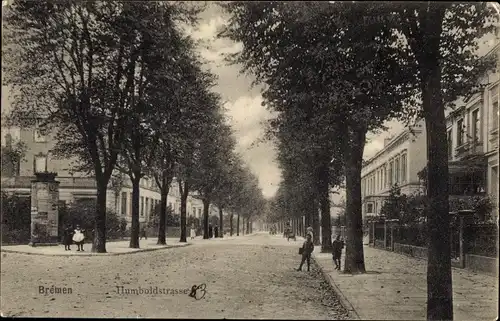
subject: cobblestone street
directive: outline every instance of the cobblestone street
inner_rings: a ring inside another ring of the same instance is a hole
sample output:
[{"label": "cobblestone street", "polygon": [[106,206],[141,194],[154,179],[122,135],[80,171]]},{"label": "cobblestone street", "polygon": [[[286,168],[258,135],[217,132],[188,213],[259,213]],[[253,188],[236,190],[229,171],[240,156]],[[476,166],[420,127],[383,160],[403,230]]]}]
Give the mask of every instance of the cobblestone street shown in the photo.
[{"label": "cobblestone street", "polygon": [[[204,240],[187,247],[175,248],[118,256],[73,256],[63,257],[2,253],[1,274],[1,309],[3,316],[106,317],[217,318],[327,319],[347,319],[347,314],[315,266],[310,273],[294,271],[300,261],[297,251],[301,241],[287,242],[279,237],[260,234],[253,236],[242,236],[223,242]],[[192,286],[206,283],[206,296],[198,301],[185,293],[169,294],[124,294],[116,292],[119,286],[124,289],[155,288],[188,291]],[[72,294],[39,294],[39,286],[48,287],[71,288]]]}]

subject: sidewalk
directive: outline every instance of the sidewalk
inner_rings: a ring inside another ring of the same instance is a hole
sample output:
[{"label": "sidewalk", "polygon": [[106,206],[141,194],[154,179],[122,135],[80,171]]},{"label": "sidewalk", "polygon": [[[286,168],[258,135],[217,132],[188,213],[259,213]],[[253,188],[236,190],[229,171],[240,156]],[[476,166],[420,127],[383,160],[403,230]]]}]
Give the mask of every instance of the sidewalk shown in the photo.
[{"label": "sidewalk", "polygon": [[157,238],[149,238],[146,240],[139,240],[140,249],[133,248],[129,248],[129,240],[107,242],[106,247],[107,253],[94,253],[90,252],[92,246],[89,242],[84,245],[84,252],[77,252],[77,247],[74,243],[71,247],[71,251],[65,251],[62,244],[55,246],[46,246],[32,247],[28,245],[15,245],[1,246],[1,252],[21,253],[26,254],[37,255],[60,256],[78,256],[119,255],[158,250],[177,247],[181,247],[189,245],[191,243],[180,243],[178,238],[167,238],[167,245],[156,245]]},{"label": "sidewalk", "polygon": [[[427,264],[426,260],[421,260],[394,253],[365,246],[364,251],[367,274],[355,275],[344,274],[340,271],[335,271],[332,258],[330,253],[320,253],[320,247],[316,246],[313,257],[341,298],[346,308],[356,317],[363,319],[408,320],[426,320],[427,289],[426,270]],[[461,269],[452,269],[453,286],[454,320],[495,320],[498,315],[497,307],[498,293],[498,278]],[[344,255],[341,262],[343,267],[344,261]]]}]

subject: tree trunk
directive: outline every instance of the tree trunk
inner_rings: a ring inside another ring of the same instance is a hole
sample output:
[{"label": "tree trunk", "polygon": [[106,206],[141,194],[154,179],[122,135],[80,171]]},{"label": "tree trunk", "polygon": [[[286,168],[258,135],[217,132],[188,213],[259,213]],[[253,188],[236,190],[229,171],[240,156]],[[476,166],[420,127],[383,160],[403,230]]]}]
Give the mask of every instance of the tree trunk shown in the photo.
[{"label": "tree trunk", "polygon": [[313,237],[313,242],[315,246],[320,245],[320,224],[319,215],[318,200],[314,198],[313,203],[313,207],[311,215],[312,215],[312,219]]},{"label": "tree trunk", "polygon": [[204,228],[204,232],[203,239],[209,239],[209,210],[210,202],[208,198],[203,198],[203,203],[204,207],[203,208]]},{"label": "tree trunk", "polygon": [[139,228],[140,230],[139,217],[140,213],[139,212],[140,187],[140,175],[131,175],[132,187],[132,214],[131,235],[129,247],[132,248],[139,248]]},{"label": "tree trunk", "polygon": [[159,220],[158,235],[158,239],[157,244],[160,245],[166,245],[166,216],[167,204],[168,188],[164,189],[161,189],[161,196],[160,207]]},{"label": "tree trunk", "polygon": [[230,216],[230,236],[233,236],[233,214],[231,211]]},{"label": "tree trunk", "polygon": [[444,16],[444,8],[435,3],[433,10],[427,13],[427,21],[422,44],[426,43],[424,52],[422,52],[419,61],[421,75],[423,110],[426,124],[427,144],[427,195],[429,202],[427,217],[428,247],[427,286],[427,320],[453,320],[453,312],[452,281],[451,262],[450,235],[449,224],[450,226],[448,195],[448,157],[447,153],[448,147],[446,130],[445,111],[441,88],[440,41]]},{"label": "tree trunk", "polygon": [[221,205],[219,208],[219,237],[222,238],[223,238],[224,225],[223,224],[223,209]]},{"label": "tree trunk", "polygon": [[161,180],[161,186],[159,186],[160,190],[161,197],[160,206],[159,221],[158,234],[158,238],[157,245],[166,245],[166,226],[167,204],[167,200],[170,186],[171,182],[171,178],[167,178],[166,174],[163,174]]},{"label": "tree trunk", "polygon": [[362,215],[361,192],[361,178],[362,160],[367,131],[365,127],[357,130],[349,129],[350,143],[346,149],[345,161],[346,167],[346,221],[347,225],[346,230],[346,251],[344,268],[346,273],[365,273],[363,245]]},{"label": "tree trunk", "polygon": [[[187,181],[183,183],[182,181],[179,181],[179,190],[181,197],[181,207],[180,226],[181,230],[180,237],[180,242],[187,242],[187,217],[186,219],[187,210],[186,205],[187,207],[187,199],[189,191],[189,187]],[[183,186],[184,183],[184,188]]]},{"label": "tree trunk", "polygon": [[323,165],[320,170],[319,183],[319,195],[321,215],[321,227],[322,231],[321,250],[322,253],[332,253],[331,224],[330,210],[329,187],[329,170],[328,166]]},{"label": "tree trunk", "polygon": [[237,236],[239,236],[240,230],[240,214],[238,214],[237,217]]},{"label": "tree trunk", "polygon": [[98,253],[106,253],[106,209],[107,185],[109,180],[97,178],[97,207],[95,215],[94,234],[93,244],[91,251]]}]

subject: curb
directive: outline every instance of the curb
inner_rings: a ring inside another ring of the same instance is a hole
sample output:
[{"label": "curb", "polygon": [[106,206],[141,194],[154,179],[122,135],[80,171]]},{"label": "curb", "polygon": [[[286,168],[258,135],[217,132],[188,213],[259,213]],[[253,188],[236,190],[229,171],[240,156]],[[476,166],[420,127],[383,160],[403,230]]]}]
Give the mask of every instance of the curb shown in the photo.
[{"label": "curb", "polygon": [[149,252],[169,249],[185,247],[193,244],[191,243],[186,243],[185,245],[167,246],[159,248],[144,249],[140,249],[136,251],[119,253],[93,253],[91,252],[83,254],[74,255],[70,254],[71,255],[63,254],[54,254],[40,253],[26,252],[15,250],[5,249],[1,249],[0,252],[5,253],[13,253],[29,255],[47,256],[68,257],[77,257],[82,256],[86,257],[95,256],[112,256],[127,255],[139,253]]},{"label": "curb", "polygon": [[313,258],[321,273],[331,286],[339,299],[342,305],[347,311],[350,319],[362,320],[358,314],[350,302],[345,296],[340,289],[336,284],[333,279],[324,269],[316,258],[316,257],[313,253]]}]

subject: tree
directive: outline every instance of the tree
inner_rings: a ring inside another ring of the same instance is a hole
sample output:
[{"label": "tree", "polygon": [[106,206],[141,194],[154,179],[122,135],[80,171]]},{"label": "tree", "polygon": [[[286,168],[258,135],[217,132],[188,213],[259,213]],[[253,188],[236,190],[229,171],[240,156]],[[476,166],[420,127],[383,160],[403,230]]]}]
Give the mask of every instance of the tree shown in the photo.
[{"label": "tree", "polygon": [[228,171],[228,163],[231,162],[235,143],[229,126],[224,123],[224,119],[220,105],[220,97],[213,94],[211,100],[212,112],[210,116],[212,120],[205,128],[203,135],[200,140],[199,161],[193,174],[193,189],[197,191],[204,204],[204,227],[205,233],[204,238],[208,238],[208,210],[211,203],[217,195],[217,192],[223,188],[224,176]]},{"label": "tree", "polygon": [[106,230],[106,190],[117,160],[125,130],[125,120],[122,113],[130,92],[130,75],[124,71],[136,59],[137,51],[127,33],[122,32],[128,22],[119,14],[127,4],[121,3],[59,2],[37,3],[29,1],[17,1],[10,8],[5,20],[6,31],[5,66],[5,83],[13,88],[14,95],[12,119],[22,126],[31,126],[40,118],[44,118],[40,126],[55,129],[58,145],[54,152],[61,157],[78,157],[79,169],[94,173],[97,185],[97,206],[95,224],[95,236],[92,251],[105,252]]},{"label": "tree", "polygon": [[401,195],[401,190],[399,186],[395,183],[390,189],[388,198],[384,202],[380,211],[380,215],[384,215],[386,219],[400,219],[401,217],[400,212],[404,211],[405,205],[404,198],[405,200],[405,195]]},{"label": "tree", "polygon": [[[229,218],[230,220],[230,234],[232,237],[233,223],[233,215],[231,210],[230,212],[231,205],[234,204],[233,199],[237,199],[238,189],[237,191],[238,182],[242,177],[243,162],[239,155],[234,154],[230,159],[228,159],[225,165],[222,169],[220,182],[219,186],[215,192],[214,203],[219,208],[219,214],[220,230],[224,232],[224,225],[223,210],[229,210],[230,214]],[[220,233],[220,237],[222,238],[224,233]],[[234,146],[235,142],[231,142]]]},{"label": "tree", "polygon": [[448,163],[445,114],[446,106],[452,107],[458,97],[473,95],[481,86],[481,79],[494,62],[487,59],[479,59],[477,52],[479,38],[494,30],[495,13],[487,3],[442,3],[428,2],[388,8],[392,13],[397,13],[396,27],[405,37],[408,54],[405,63],[415,69],[412,80],[419,89],[422,103],[417,112],[425,118],[427,139],[427,194],[429,201],[429,209],[427,217],[428,241],[428,264],[427,275],[428,293],[427,316],[429,320],[453,319],[453,310],[451,274],[448,188]]},{"label": "tree", "polygon": [[[307,8],[301,3],[249,3],[233,2],[225,6],[232,15],[232,19],[223,34],[234,40],[243,42],[243,51],[235,56],[234,60],[243,64],[246,71],[251,71],[259,81],[267,84],[265,96],[275,110],[284,113],[297,113],[304,115],[301,120],[314,124],[324,124],[321,129],[347,139],[344,144],[344,149],[347,194],[348,242],[346,252],[346,272],[358,273],[365,271],[363,255],[360,182],[362,155],[367,131],[380,127],[387,118],[397,115],[408,92],[401,82],[407,71],[393,73],[398,64],[398,47],[388,45],[397,39],[384,24],[358,23],[357,18],[369,11],[369,7],[351,6],[343,2],[335,6],[322,2],[309,3]],[[321,123],[319,117],[328,120]]]},{"label": "tree", "polygon": [[6,136],[6,145],[1,147],[1,166],[2,176],[7,177],[13,177],[19,175],[20,166],[21,162],[25,160],[25,155],[27,147],[25,143],[21,141],[13,142],[12,137],[9,133]]}]

